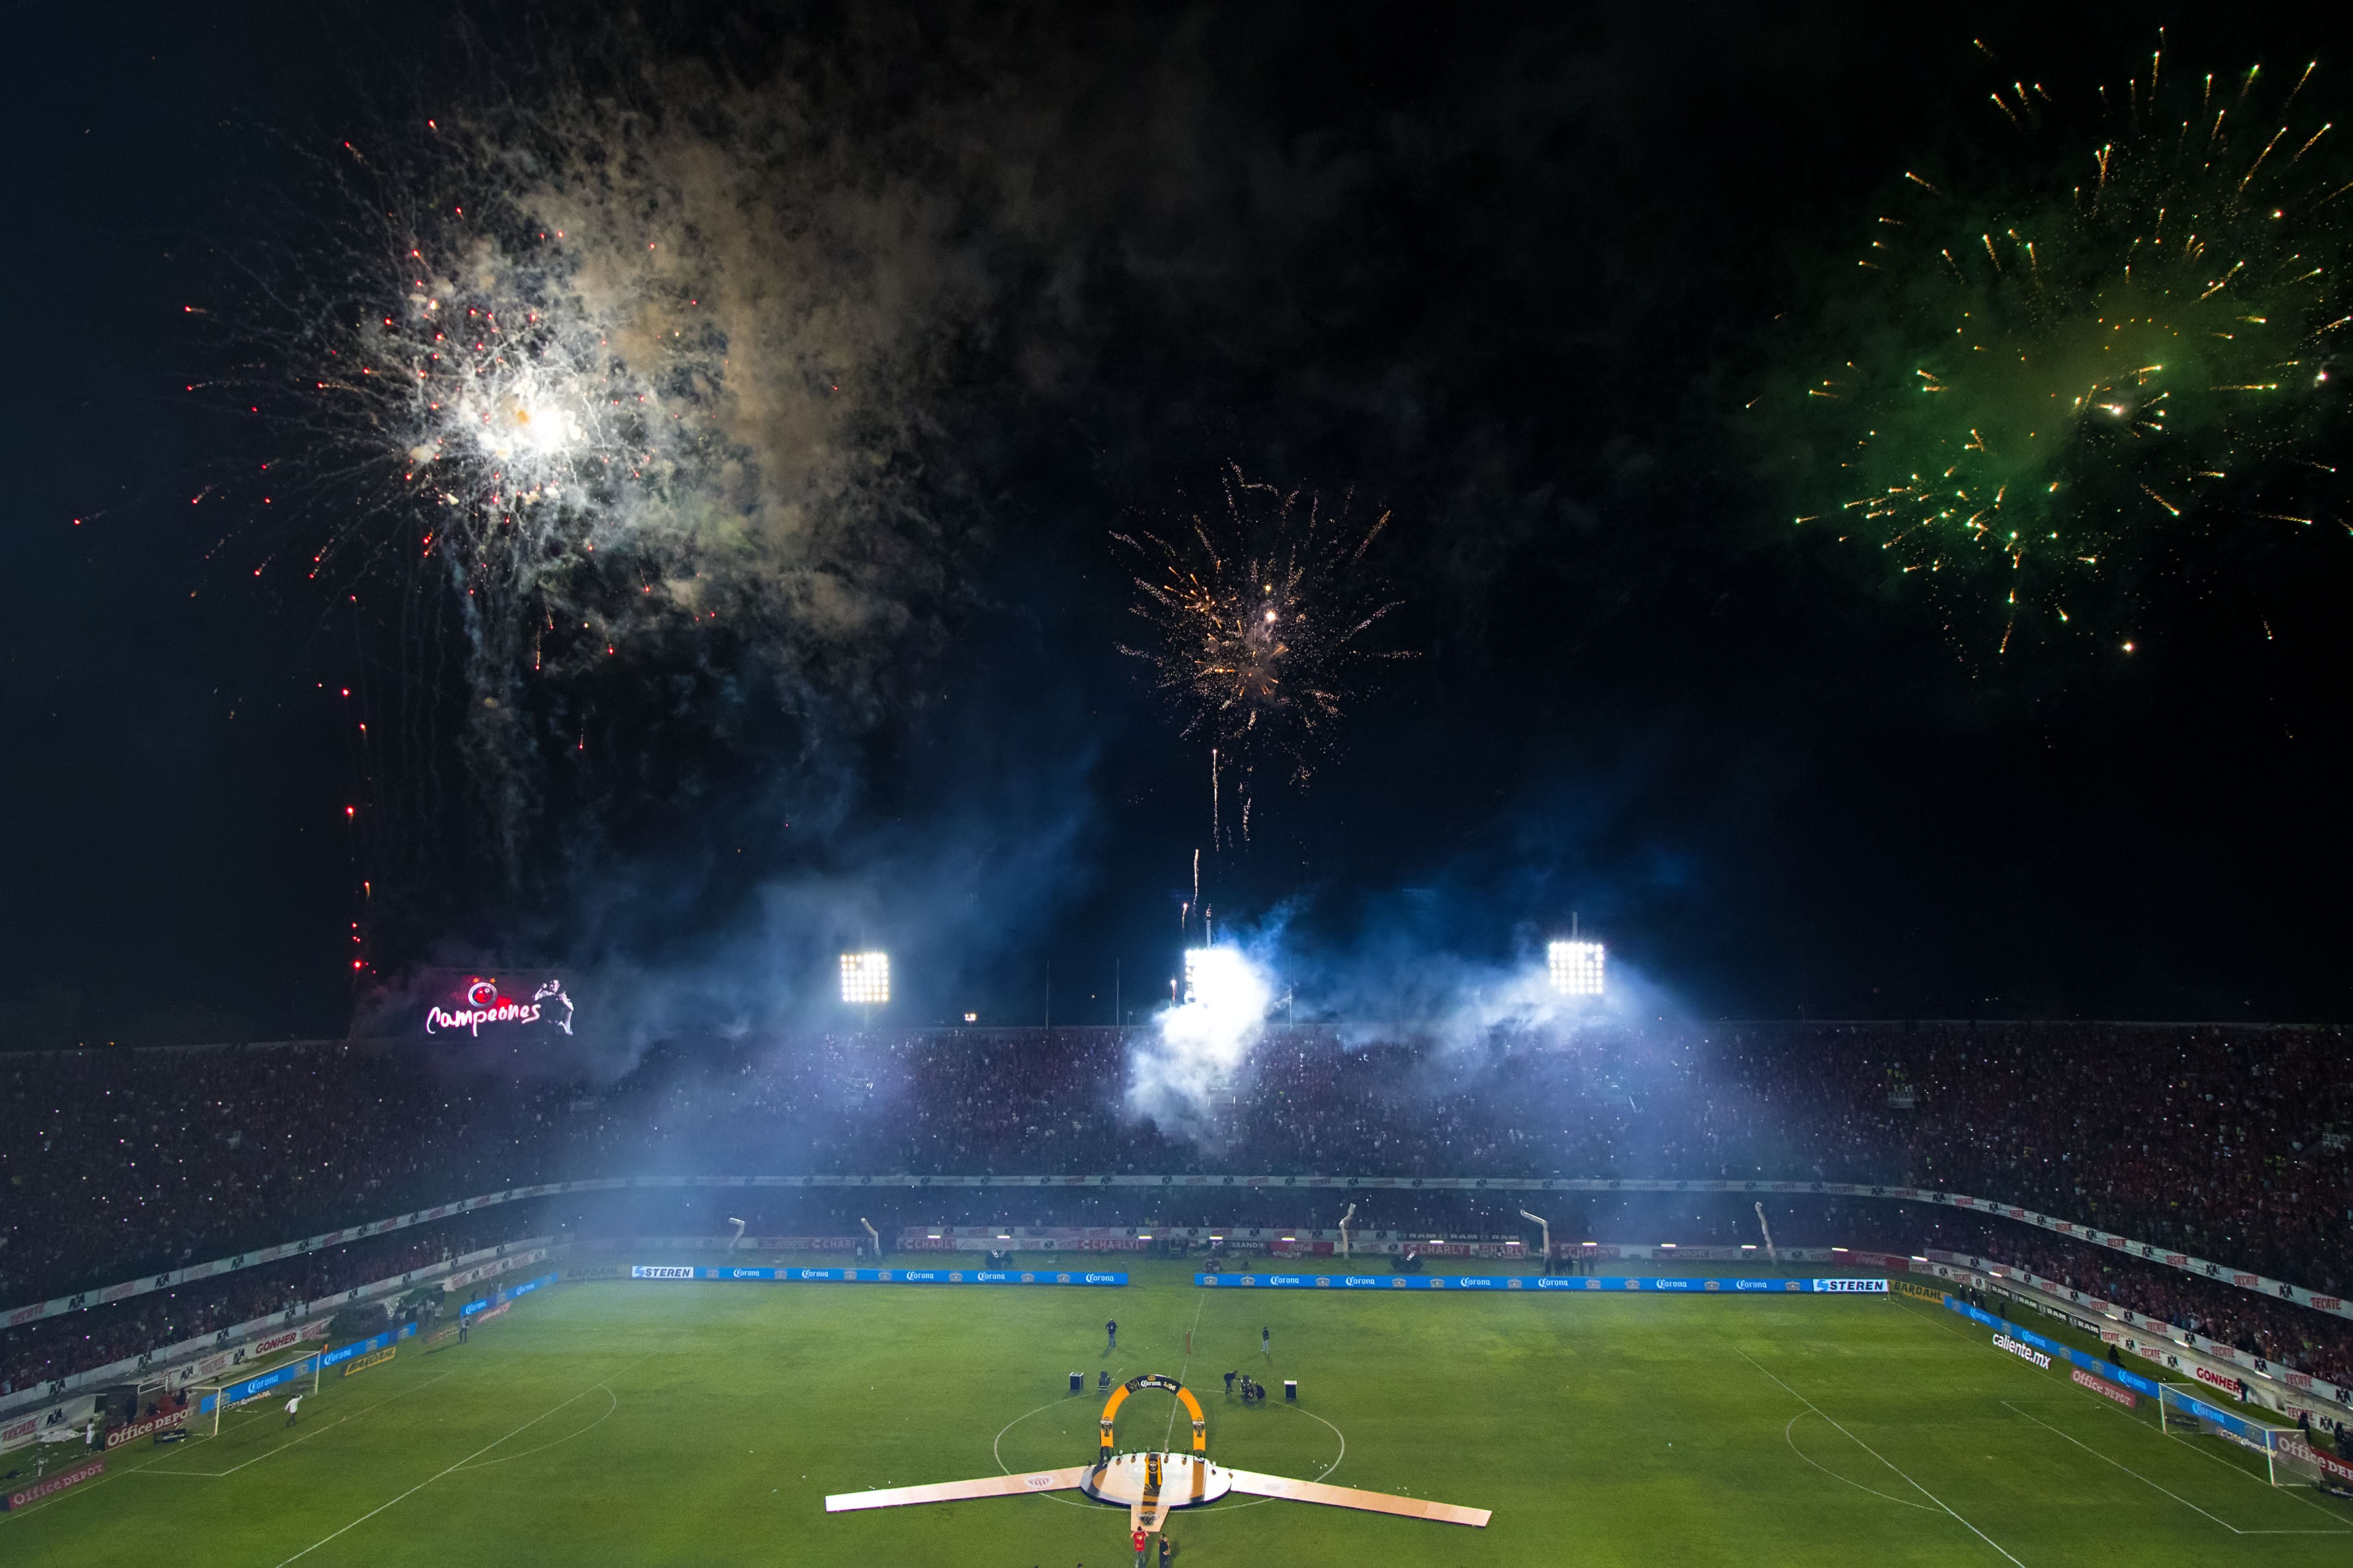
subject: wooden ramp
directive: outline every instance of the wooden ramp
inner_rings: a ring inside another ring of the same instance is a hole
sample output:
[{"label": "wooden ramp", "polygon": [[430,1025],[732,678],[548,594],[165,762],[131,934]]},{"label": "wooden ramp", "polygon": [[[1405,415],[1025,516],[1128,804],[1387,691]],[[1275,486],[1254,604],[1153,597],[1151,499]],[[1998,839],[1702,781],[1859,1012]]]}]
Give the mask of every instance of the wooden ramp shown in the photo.
[{"label": "wooden ramp", "polygon": [[1487,1526],[1492,1510],[1465,1507],[1229,1468],[1231,1490],[1235,1492],[1422,1519],[1479,1528]]},{"label": "wooden ramp", "polygon": [[1025,1473],[827,1496],[826,1511],[838,1512],[906,1506],[990,1497],[1039,1493],[1077,1489],[1092,1468],[1084,1466],[1048,1471]]}]

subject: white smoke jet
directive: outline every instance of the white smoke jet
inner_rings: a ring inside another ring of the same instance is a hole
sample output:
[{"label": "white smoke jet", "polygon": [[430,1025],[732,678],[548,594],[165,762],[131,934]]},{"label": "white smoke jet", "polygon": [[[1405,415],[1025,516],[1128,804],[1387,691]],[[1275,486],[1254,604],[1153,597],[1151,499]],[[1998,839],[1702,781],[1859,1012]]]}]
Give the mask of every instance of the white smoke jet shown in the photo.
[{"label": "white smoke jet", "polygon": [[1187,952],[1187,999],[1162,1012],[1156,1019],[1156,1037],[1130,1053],[1126,1100],[1132,1112],[1204,1142],[1214,1141],[1214,1104],[1219,1093],[1229,1092],[1248,1052],[1261,1036],[1275,991],[1267,972],[1237,946],[1214,946]]}]

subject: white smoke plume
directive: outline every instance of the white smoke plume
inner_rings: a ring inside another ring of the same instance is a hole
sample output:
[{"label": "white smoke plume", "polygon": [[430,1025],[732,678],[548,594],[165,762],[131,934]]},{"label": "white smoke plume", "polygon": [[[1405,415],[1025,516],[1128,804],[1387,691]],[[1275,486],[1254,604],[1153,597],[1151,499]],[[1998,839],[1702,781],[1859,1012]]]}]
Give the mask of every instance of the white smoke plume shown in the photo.
[{"label": "white smoke plume", "polygon": [[1167,1130],[1212,1144],[1217,1141],[1216,1103],[1232,1091],[1250,1049],[1261,1037],[1276,991],[1265,968],[1238,946],[1220,945],[1194,950],[1187,954],[1189,996],[1158,1015],[1154,1037],[1130,1052],[1126,1097],[1129,1110]]}]

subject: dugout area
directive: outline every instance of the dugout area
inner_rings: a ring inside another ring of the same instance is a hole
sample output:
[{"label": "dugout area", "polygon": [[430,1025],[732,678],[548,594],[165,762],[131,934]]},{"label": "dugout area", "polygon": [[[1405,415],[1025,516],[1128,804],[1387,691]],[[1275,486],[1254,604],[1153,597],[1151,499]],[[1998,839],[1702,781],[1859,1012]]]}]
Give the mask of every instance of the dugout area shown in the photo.
[{"label": "dugout area", "polygon": [[[470,1338],[404,1348],[395,1360],[322,1383],[290,1431],[277,1400],[229,1412],[217,1437],[117,1450],[103,1479],[0,1520],[0,1559],[14,1567],[140,1561],[159,1543],[188,1565],[427,1564],[481,1551],[512,1563],[1125,1563],[1125,1514],[1076,1497],[1006,1497],[914,1510],[827,1516],[828,1493],[1090,1462],[1098,1445],[1097,1376],[1178,1375],[1204,1405],[1209,1452],[1225,1465],[1413,1496],[1474,1500],[1493,1517],[1480,1532],[1229,1496],[1171,1520],[1181,1563],[1463,1564],[1652,1561],[1812,1563],[1856,1552],[1884,1563],[2303,1563],[2353,1551],[2353,1508],[2303,1489],[2272,1488],[2228,1442],[2175,1433],[1993,1346],[1978,1324],[1904,1297],[1203,1290],[1181,1265],[1142,1264],[1118,1290],[590,1280],[537,1292]],[[1166,1392],[1143,1389],[1118,1411],[1121,1448],[1184,1447],[1190,1418]],[[1223,1395],[1225,1371],[1301,1383],[1300,1402],[1244,1405]],[[1103,1319],[1120,1320],[1119,1349],[1105,1352]]]}]

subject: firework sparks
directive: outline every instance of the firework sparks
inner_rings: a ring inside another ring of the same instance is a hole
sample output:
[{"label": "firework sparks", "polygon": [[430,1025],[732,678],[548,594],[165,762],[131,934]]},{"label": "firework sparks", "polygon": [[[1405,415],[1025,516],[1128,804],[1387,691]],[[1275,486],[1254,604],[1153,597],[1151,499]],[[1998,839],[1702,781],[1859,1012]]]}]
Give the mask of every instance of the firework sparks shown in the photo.
[{"label": "firework sparks", "polygon": [[[276,424],[288,445],[269,473],[273,528],[317,527],[299,552],[305,571],[350,596],[374,578],[393,584],[420,640],[463,637],[467,763],[511,858],[549,752],[588,750],[565,681],[609,680],[616,658],[657,664],[691,638],[800,691],[820,678],[853,687],[892,653],[879,626],[909,627],[923,569],[877,548],[887,535],[927,527],[896,458],[920,436],[905,412],[935,387],[943,359],[908,346],[930,341],[942,236],[921,190],[849,181],[798,132],[788,107],[747,91],[691,120],[658,102],[638,111],[577,100],[508,108],[463,125],[446,118],[383,155],[344,145],[317,165],[342,216],[279,274],[259,273],[246,309],[214,313],[248,363],[227,389]],[[864,244],[878,212],[909,217],[887,240]],[[438,672],[443,650],[433,647],[417,663]]]},{"label": "firework sparks", "polygon": [[[1956,194],[1958,182],[1908,173],[1859,261],[1862,286],[1830,309],[1825,325],[1852,356],[1776,407],[1809,426],[1809,485],[1819,499],[1799,522],[1828,522],[1881,545],[1901,574],[1920,574],[1952,598],[1996,598],[2001,647],[2031,616],[2052,628],[2121,618],[2114,606],[2137,570],[2163,570],[2184,529],[2344,516],[2334,471],[2313,456],[2347,411],[2343,377],[2331,373],[2353,331],[2353,310],[2334,269],[2353,231],[2353,202],[2342,173],[2326,173],[2329,127],[2296,109],[2307,69],[2274,102],[2258,70],[2230,79],[2171,80],[2158,59],[2123,90],[2098,94],[2098,132],[2055,180],[1988,202]],[[2061,111],[2042,87],[2021,83],[1995,92],[2005,134],[2017,128],[2040,150]]]},{"label": "firework sparks", "polygon": [[1138,562],[1134,610],[1158,631],[1155,647],[1120,649],[1154,666],[1156,685],[1183,716],[1185,734],[1211,743],[1214,788],[1220,766],[1241,795],[1246,823],[1250,780],[1261,761],[1276,764],[1293,784],[1303,784],[1332,752],[1343,717],[1376,662],[1411,656],[1374,647],[1374,628],[1399,602],[1384,599],[1365,559],[1389,520],[1386,511],[1361,529],[1347,521],[1345,503],[1328,511],[1315,495],[1248,481],[1236,468],[1224,477],[1225,515],[1214,521],[1196,514],[1168,539],[1142,531],[1113,536]]}]

